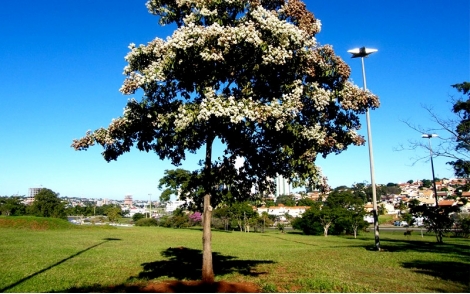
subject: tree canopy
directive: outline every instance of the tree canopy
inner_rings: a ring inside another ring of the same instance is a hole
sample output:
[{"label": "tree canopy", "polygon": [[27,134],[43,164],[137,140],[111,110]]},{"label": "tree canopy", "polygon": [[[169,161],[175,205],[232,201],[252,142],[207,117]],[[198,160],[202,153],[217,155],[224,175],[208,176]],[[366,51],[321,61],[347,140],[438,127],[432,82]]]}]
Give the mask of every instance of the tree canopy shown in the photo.
[{"label": "tree canopy", "polygon": [[[210,0],[151,0],[147,2],[148,11],[157,16],[161,24],[175,24],[177,28],[166,40],[156,38],[145,45],[129,45],[130,51],[125,58],[129,64],[124,68],[126,78],[120,90],[124,94],[131,95],[142,89],[143,95],[141,100],[129,99],[122,116],[112,121],[108,127],[89,132],[81,139],[74,140],[72,146],[77,150],[84,150],[97,143],[104,148],[103,155],[106,161],[115,160],[134,146],[141,151],[154,152],[162,159],[169,158],[174,165],[180,165],[188,152],[196,152],[205,147],[205,157],[200,171],[192,173],[205,192],[192,199],[197,203],[204,202],[204,226],[203,281],[213,281],[213,274],[207,266],[209,262],[210,228],[210,212],[225,196],[218,188],[220,183],[232,185],[231,194],[238,202],[250,197],[253,186],[258,192],[273,190],[274,183],[271,179],[281,175],[295,185],[324,185],[324,180],[315,162],[316,157],[344,151],[350,144],[361,145],[365,139],[356,132],[361,127],[358,114],[379,106],[378,97],[361,89],[349,81],[350,69],[340,57],[336,56],[331,46],[319,44],[314,37],[320,30],[321,24],[300,0],[232,0],[228,1]],[[212,157],[212,148],[215,138],[223,144],[223,152]],[[242,157],[245,163],[236,169],[235,161]]]},{"label": "tree canopy", "polygon": [[464,177],[466,178],[470,176],[470,160],[469,156],[470,146],[470,82],[464,82],[462,83],[453,85],[451,86],[468,97],[465,99],[460,99],[454,103],[452,111],[459,116],[460,121],[455,128],[455,150],[459,155],[459,157],[447,163],[453,166],[455,175],[459,177]]},{"label": "tree canopy", "polygon": [[[164,175],[159,181],[158,189],[162,189],[165,188],[162,192],[160,197],[160,201],[165,202],[169,201],[172,195],[177,196],[181,195],[181,191],[188,191],[191,180],[192,175],[190,171],[183,169],[178,168],[174,170],[165,170]],[[191,191],[193,195],[195,191]]]},{"label": "tree canopy", "polygon": [[[348,81],[350,69],[334,52],[330,46],[318,44],[314,36],[320,29],[320,24],[301,1],[194,1],[150,1],[146,4],[150,12],[160,17],[161,24],[177,23],[178,29],[166,41],[157,38],[145,45],[136,46],[131,44],[124,71],[127,76],[121,89],[124,94],[133,94],[141,88],[145,96],[139,101],[133,99],[129,101],[122,116],[112,121],[108,128],[101,128],[73,142],[73,147],[81,151],[96,143],[104,147],[103,155],[107,161],[116,159],[135,144],[139,150],[156,152],[161,158],[169,158],[177,166],[185,157],[185,152],[195,152],[218,137],[226,146],[220,160],[211,161],[211,165],[225,172],[212,174],[212,182],[221,176],[225,182],[236,182],[247,191],[254,185],[261,188],[272,183],[266,179],[280,174],[294,182],[307,180],[318,181],[318,169],[314,163],[316,156],[342,152],[351,144],[362,144],[365,140],[355,132],[361,127],[357,114],[378,105],[377,97],[360,89]],[[245,165],[237,171],[234,167],[236,157],[245,158]]]},{"label": "tree canopy", "polygon": [[33,203],[28,208],[30,214],[41,217],[66,218],[65,208],[65,204],[61,200],[58,193],[46,188],[42,188],[34,198]]},{"label": "tree canopy", "polygon": [[296,201],[293,195],[279,195],[276,199],[276,200],[275,204],[277,205],[282,204],[286,206],[296,206]]},{"label": "tree canopy", "polygon": [[300,229],[306,234],[312,234],[317,235],[323,233],[326,237],[331,230],[335,234],[340,234],[346,232],[351,232],[356,236],[358,229],[363,227],[366,225],[363,219],[365,212],[363,205],[362,199],[350,190],[344,191],[333,190],[329,195],[327,199],[324,203],[318,202],[313,203],[308,210],[303,213],[301,218],[296,219],[293,223],[294,228]]},{"label": "tree canopy", "polygon": [[[434,126],[427,127],[423,127],[404,121],[409,127],[423,134],[427,134],[436,133],[439,137],[434,139],[438,144],[433,143],[432,150],[433,157],[444,157],[450,160],[446,163],[453,167],[454,173],[457,177],[468,178],[470,175],[470,82],[462,82],[451,86],[464,96],[457,98],[451,97],[452,108],[450,110],[452,116],[446,118],[441,116],[442,111],[436,112],[430,107],[425,106],[424,108],[429,114]],[[413,149],[422,148],[428,150],[432,147],[427,142],[410,140],[408,148],[401,147],[400,149]],[[417,161],[422,159],[429,160],[429,154],[415,160]]]},{"label": "tree canopy", "polygon": [[21,198],[17,196],[12,196],[10,197],[0,197],[0,214],[6,216],[13,216],[24,215],[26,212],[26,205],[22,203]]}]

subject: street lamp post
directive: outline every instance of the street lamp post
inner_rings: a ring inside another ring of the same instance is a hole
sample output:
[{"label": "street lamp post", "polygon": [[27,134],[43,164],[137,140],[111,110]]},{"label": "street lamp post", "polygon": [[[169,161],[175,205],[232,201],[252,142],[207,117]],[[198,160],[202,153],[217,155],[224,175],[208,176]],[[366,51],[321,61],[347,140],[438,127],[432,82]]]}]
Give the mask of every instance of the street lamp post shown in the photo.
[{"label": "street lamp post", "polygon": [[439,136],[436,134],[424,134],[423,133],[422,138],[427,138],[429,139],[429,143],[430,157],[432,171],[433,187],[435,198],[436,203],[436,207],[438,207],[438,198],[436,185],[435,180],[435,176],[433,162],[433,153],[431,143],[431,138],[434,138]]},{"label": "street lamp post", "polygon": [[[380,243],[379,232],[378,217],[376,189],[375,181],[374,162],[373,156],[372,137],[370,123],[370,117],[369,110],[367,107],[366,114],[367,130],[368,138],[369,156],[370,166],[371,182],[373,207],[374,229],[375,241],[375,245],[376,249],[380,251]],[[364,62],[364,58],[373,53],[377,52],[379,50],[364,47],[348,50],[348,53],[352,53],[352,58],[361,58],[362,66],[363,86],[365,92],[367,90],[365,69]]]},{"label": "street lamp post", "polygon": [[149,196],[149,218],[151,218],[152,214],[151,216],[152,210],[151,195],[153,194],[148,194]]}]

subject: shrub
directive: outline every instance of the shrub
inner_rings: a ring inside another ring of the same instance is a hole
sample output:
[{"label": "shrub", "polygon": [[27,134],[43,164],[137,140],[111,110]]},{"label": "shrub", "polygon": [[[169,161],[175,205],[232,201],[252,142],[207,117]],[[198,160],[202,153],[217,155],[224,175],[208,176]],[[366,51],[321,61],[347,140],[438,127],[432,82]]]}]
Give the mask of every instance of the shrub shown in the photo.
[{"label": "shrub", "polygon": [[135,213],[132,217],[133,221],[136,222],[141,219],[145,217],[145,215],[141,213]]},{"label": "shrub", "polygon": [[159,219],[158,224],[163,227],[180,228],[188,227],[191,226],[189,217],[185,213],[181,214],[177,213],[170,216],[164,216]]},{"label": "shrub", "polygon": [[221,220],[223,219],[213,217],[211,223],[212,228],[222,230],[226,229],[224,220]]},{"label": "shrub", "polygon": [[470,216],[465,216],[461,215],[455,222],[454,231],[455,236],[467,238],[470,236]]},{"label": "shrub", "polygon": [[303,231],[304,234],[309,235],[323,235],[323,228],[320,223],[317,217],[312,213],[307,210],[302,216],[301,218],[295,218],[291,223],[293,228],[299,230]]},{"label": "shrub", "polygon": [[135,222],[135,225],[138,226],[158,226],[158,221],[156,219],[152,218],[142,218]]},{"label": "shrub", "polygon": [[175,215],[170,218],[171,222],[171,227],[176,228],[183,228],[191,226],[189,218],[187,215]]}]

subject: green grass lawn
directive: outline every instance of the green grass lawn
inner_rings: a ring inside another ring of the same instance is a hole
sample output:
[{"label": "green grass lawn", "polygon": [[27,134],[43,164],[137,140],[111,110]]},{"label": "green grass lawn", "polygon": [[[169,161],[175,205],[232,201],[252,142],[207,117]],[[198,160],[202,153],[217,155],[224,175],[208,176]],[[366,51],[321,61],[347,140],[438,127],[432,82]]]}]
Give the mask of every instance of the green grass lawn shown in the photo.
[{"label": "green grass lawn", "polygon": [[[381,233],[382,252],[373,251],[373,233],[362,233],[357,239],[347,236],[307,236],[294,232],[283,234],[277,231],[262,233],[249,233],[214,231],[212,237],[216,280],[256,283],[264,292],[469,292],[470,268],[470,239],[444,238],[445,244],[436,244],[434,236],[420,236],[417,232],[409,238],[400,233]],[[25,218],[0,218],[0,292],[103,292],[110,286],[118,286],[115,290],[147,281],[184,280],[195,280],[200,278],[202,239],[201,229],[174,229],[151,227],[71,226],[67,224],[35,226],[13,225],[22,222]],[[36,218],[27,218],[29,222],[40,222]],[[7,226],[5,220],[15,220]]]}]

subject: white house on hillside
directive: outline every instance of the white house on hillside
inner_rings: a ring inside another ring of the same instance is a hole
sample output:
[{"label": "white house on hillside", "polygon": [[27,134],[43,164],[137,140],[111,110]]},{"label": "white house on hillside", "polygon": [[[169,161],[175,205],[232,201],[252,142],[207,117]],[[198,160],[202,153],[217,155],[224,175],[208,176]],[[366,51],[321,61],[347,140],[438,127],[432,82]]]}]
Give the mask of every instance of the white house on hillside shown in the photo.
[{"label": "white house on hillside", "polygon": [[309,206],[296,206],[292,207],[284,206],[283,204],[279,204],[278,206],[265,207],[263,206],[255,209],[260,215],[264,212],[266,212],[270,215],[274,215],[280,217],[281,220],[285,220],[284,216],[286,213],[293,217],[301,217],[301,213],[302,215],[306,210],[310,208]]},{"label": "white house on hillside", "polygon": [[173,201],[169,201],[166,205],[165,210],[167,213],[171,213],[184,204],[185,204],[185,201],[177,200]]}]

